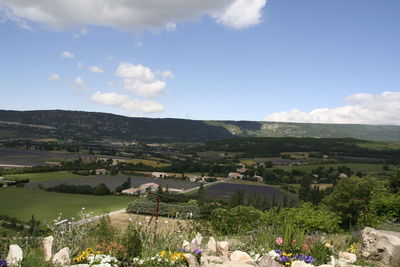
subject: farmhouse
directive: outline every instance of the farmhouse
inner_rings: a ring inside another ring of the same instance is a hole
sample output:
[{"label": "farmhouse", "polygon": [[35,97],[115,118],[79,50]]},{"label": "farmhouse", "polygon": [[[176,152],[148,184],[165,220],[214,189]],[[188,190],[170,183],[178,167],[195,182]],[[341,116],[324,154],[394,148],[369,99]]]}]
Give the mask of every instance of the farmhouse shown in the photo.
[{"label": "farmhouse", "polygon": [[97,169],[94,171],[96,175],[106,175],[107,174],[107,170],[105,169]]},{"label": "farmhouse", "polygon": [[146,183],[141,185],[137,188],[132,188],[126,189],[122,191],[123,194],[127,194],[131,195],[138,194],[144,194],[149,191],[156,192],[159,186],[159,185],[155,183]]},{"label": "farmhouse", "polygon": [[244,167],[240,167],[242,168],[238,168],[236,171],[239,173],[244,173],[250,169],[248,169]]},{"label": "farmhouse", "polygon": [[160,172],[153,172],[152,175],[152,177],[157,178],[167,178],[171,176],[166,173]]},{"label": "farmhouse", "polygon": [[245,176],[241,174],[236,172],[231,172],[228,174],[228,178],[237,179],[241,179]]},{"label": "farmhouse", "polygon": [[254,178],[259,182],[263,182],[263,177],[262,176],[254,175],[253,178]]}]

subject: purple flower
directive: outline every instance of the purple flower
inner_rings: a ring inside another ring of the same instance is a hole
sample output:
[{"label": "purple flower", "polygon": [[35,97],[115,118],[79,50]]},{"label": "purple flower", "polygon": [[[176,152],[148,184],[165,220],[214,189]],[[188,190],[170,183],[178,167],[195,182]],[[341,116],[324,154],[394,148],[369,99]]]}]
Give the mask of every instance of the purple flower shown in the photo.
[{"label": "purple flower", "polygon": [[181,248],[177,250],[185,253],[189,253],[191,252],[182,248]]},{"label": "purple flower", "polygon": [[278,250],[277,248],[276,253],[281,253],[283,251],[279,249]]},{"label": "purple flower", "polygon": [[202,254],[202,251],[200,249],[197,249],[193,251],[195,254],[200,254],[198,255]]},{"label": "purple flower", "polygon": [[7,267],[7,261],[3,259],[4,260],[0,260],[0,267]]}]

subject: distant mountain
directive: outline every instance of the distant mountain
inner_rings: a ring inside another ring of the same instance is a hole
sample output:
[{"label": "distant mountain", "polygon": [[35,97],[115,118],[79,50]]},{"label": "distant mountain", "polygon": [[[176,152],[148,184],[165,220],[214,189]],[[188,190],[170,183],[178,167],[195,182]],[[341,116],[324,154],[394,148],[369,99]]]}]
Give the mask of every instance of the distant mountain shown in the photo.
[{"label": "distant mountain", "polygon": [[328,138],[353,138],[382,141],[400,141],[400,126],[387,126],[343,124],[326,124],[292,123],[245,121],[203,121],[197,120],[173,119],[134,118],[105,113],[55,110],[33,111],[16,111],[0,110],[0,139],[25,138],[50,138],[84,140],[115,140],[169,142],[200,142],[209,140],[224,139],[236,137],[305,137]]}]

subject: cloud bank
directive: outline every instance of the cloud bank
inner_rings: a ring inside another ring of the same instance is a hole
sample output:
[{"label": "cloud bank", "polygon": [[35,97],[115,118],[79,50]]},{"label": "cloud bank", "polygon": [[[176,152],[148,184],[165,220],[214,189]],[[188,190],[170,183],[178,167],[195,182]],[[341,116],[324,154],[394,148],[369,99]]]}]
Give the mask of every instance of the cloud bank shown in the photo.
[{"label": "cloud bank", "polygon": [[[128,31],[136,31],[146,29],[154,30],[163,29],[170,31],[176,30],[176,23],[194,20],[206,15],[213,17],[219,23],[235,29],[240,29],[252,26],[261,22],[262,10],[266,4],[266,0],[165,0],[137,0],[131,1],[119,0],[8,0],[0,0],[0,16],[6,19],[14,21],[19,25],[28,28],[28,22],[39,23],[57,29],[95,25],[105,26]],[[85,32],[79,35],[87,34]]]},{"label": "cloud bank", "polygon": [[[99,104],[112,107],[118,107],[130,111],[134,110],[146,113],[163,112],[164,108],[163,105],[149,98],[154,98],[167,89],[166,79],[174,78],[174,74],[170,70],[154,71],[150,68],[141,64],[125,63],[120,63],[117,68],[115,74],[121,80],[124,90],[134,95],[134,96],[122,94],[115,92],[106,93],[99,91],[91,95],[91,100]],[[144,100],[140,99],[136,99],[139,97],[144,98]],[[108,83],[110,84],[114,87],[114,83]]]},{"label": "cloud bank", "polygon": [[348,96],[345,100],[350,105],[334,108],[324,108],[316,109],[310,112],[303,112],[297,109],[275,113],[266,116],[265,120],[268,121],[293,122],[314,123],[335,123],[358,124],[396,125],[400,125],[400,92],[386,91],[380,94],[371,94],[361,93]]}]

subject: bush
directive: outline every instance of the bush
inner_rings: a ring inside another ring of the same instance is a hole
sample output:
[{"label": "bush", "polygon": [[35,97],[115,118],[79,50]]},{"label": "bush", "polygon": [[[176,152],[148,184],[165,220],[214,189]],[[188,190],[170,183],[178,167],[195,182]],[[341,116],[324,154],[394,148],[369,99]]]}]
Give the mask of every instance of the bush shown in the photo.
[{"label": "bush", "polygon": [[94,187],[87,185],[70,185],[63,183],[62,184],[47,188],[46,190],[49,191],[65,193],[77,194],[81,194],[102,195],[107,195],[111,194],[111,190],[103,183],[99,184],[99,185]]},{"label": "bush", "polygon": [[133,224],[129,224],[125,231],[124,232],[122,240],[122,243],[126,250],[127,254],[128,257],[132,258],[141,256],[142,252],[142,242],[139,234],[136,228],[135,228]]},{"label": "bush", "polygon": [[307,232],[311,232],[322,231],[327,233],[331,233],[340,231],[340,216],[337,214],[326,209],[322,207],[315,207],[310,203],[306,202],[302,202],[299,207],[286,208],[278,210],[279,209],[272,209],[264,214],[263,221],[268,225],[281,225],[285,221],[289,221],[295,225],[303,227]]},{"label": "bush", "polygon": [[[159,212],[159,216],[170,216],[171,210],[175,211],[174,217],[178,212],[178,217],[183,218],[190,217],[190,213],[192,218],[195,218],[199,216],[200,212],[198,207],[193,205],[182,205],[165,203],[161,202]],[[140,214],[151,215],[156,207],[156,202],[143,198],[139,198],[132,202],[128,205],[127,212],[132,213]]]},{"label": "bush", "polygon": [[249,206],[238,206],[229,210],[221,208],[218,208],[213,211],[211,215],[211,222],[213,229],[219,233],[224,235],[229,234],[236,234],[247,233],[258,226],[261,222],[263,212]]}]

